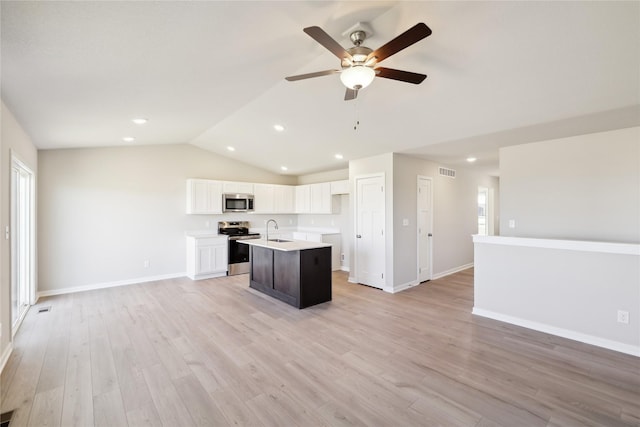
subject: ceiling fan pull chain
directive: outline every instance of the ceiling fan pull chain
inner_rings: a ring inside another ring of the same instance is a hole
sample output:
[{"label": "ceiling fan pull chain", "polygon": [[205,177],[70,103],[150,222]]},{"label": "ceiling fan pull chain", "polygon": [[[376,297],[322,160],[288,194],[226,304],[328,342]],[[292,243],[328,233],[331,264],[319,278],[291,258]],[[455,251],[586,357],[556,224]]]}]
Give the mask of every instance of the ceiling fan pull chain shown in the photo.
[{"label": "ceiling fan pull chain", "polygon": [[354,131],[357,131],[359,127],[360,123],[359,119],[358,100],[358,98],[357,97],[354,101],[354,114],[355,118]]}]

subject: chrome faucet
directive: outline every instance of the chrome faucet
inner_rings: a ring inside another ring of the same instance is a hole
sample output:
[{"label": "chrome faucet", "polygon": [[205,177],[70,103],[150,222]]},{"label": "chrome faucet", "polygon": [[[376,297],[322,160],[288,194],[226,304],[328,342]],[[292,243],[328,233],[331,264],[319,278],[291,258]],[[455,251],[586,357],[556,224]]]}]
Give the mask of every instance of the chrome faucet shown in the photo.
[{"label": "chrome faucet", "polygon": [[269,223],[272,222],[274,223],[276,231],[279,228],[277,222],[273,219],[269,219],[266,223],[266,240],[268,243],[269,239]]}]

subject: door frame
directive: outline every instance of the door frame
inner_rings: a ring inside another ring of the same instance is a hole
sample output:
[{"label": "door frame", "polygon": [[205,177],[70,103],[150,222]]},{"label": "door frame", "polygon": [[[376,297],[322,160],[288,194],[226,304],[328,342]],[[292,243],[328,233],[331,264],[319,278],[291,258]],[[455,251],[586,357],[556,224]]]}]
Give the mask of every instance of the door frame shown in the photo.
[{"label": "door frame", "polygon": [[384,172],[380,172],[378,173],[364,174],[354,176],[353,185],[353,228],[352,241],[353,255],[352,259],[353,265],[352,271],[354,275],[350,275],[349,282],[354,283],[359,283],[358,270],[358,248],[356,235],[358,230],[358,179],[379,178],[382,180],[383,189],[384,211],[384,216],[383,221],[385,229],[385,245],[383,249],[385,262],[383,268],[384,277],[382,290],[387,290],[387,284],[386,253],[387,253],[386,242],[387,235],[386,230],[386,181]]},{"label": "door frame", "polygon": [[[29,207],[29,216],[27,225],[29,229],[28,244],[28,264],[27,304],[30,306],[36,304],[36,228],[35,193],[36,179],[35,174],[31,168],[16,154],[14,150],[10,150],[11,163],[10,164],[10,188],[12,193],[16,184],[13,172],[14,167],[21,169],[29,175],[28,191],[29,191],[27,203]],[[10,243],[10,279],[13,283],[15,273],[13,260],[16,255],[14,251],[16,243],[17,233],[13,226],[16,212],[13,198],[10,194],[9,211],[11,225],[9,229]],[[13,339],[29,309],[27,308],[15,324],[11,323],[11,334]],[[12,283],[10,289],[14,288]]]},{"label": "door frame", "polygon": [[[419,188],[420,180],[426,180],[430,181],[431,188],[429,200],[429,209],[430,213],[429,224],[429,228],[433,235],[433,205],[434,181],[432,177],[421,175],[417,175],[416,182],[416,201],[418,203],[419,195]],[[416,251],[417,257],[416,274],[417,282],[421,284],[420,277],[420,247],[418,227],[418,220],[420,212],[419,204],[416,203]],[[430,268],[428,280],[432,280],[433,276],[433,239],[431,235],[428,240],[429,252],[429,264]]]}]

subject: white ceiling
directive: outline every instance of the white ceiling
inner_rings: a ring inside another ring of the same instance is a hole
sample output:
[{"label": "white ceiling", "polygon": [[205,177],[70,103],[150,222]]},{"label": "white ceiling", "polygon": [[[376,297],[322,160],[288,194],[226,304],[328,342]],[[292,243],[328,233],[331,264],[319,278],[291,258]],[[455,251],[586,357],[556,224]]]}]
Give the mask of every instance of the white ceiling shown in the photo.
[{"label": "white ceiling", "polygon": [[[2,97],[39,149],[126,145],[122,136],[136,136],[135,144],[189,143],[279,173],[283,164],[295,175],[347,167],[348,160],[394,151],[425,157],[451,166],[462,165],[469,154],[480,159],[474,167],[496,169],[498,147],[640,124],[640,2],[355,2],[249,1],[183,2],[13,2],[1,1],[1,60]],[[378,78],[355,101],[343,102],[344,90],[337,74],[295,82],[284,81],[285,76],[340,67],[338,59],[303,32],[302,28],[317,24],[346,48],[351,43],[341,34],[358,22],[368,22],[375,34],[364,44],[375,49],[420,21],[432,28],[434,34],[384,61],[383,66],[428,74],[424,83],[416,85]],[[129,121],[138,115],[149,118],[149,123],[140,127]],[[281,134],[272,129],[276,122],[287,127]],[[335,160],[334,153],[343,153],[343,161]]]}]

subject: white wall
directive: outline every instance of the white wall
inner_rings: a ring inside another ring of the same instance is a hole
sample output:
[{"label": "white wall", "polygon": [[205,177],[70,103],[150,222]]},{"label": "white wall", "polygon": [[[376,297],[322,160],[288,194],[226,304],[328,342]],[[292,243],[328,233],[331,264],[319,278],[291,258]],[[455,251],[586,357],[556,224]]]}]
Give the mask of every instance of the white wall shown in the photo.
[{"label": "white wall", "polygon": [[349,168],[345,169],[342,169],[311,174],[302,175],[297,178],[297,184],[301,185],[334,181],[345,180],[349,178]]},{"label": "white wall", "polygon": [[[472,168],[458,169],[456,178],[441,177],[438,173],[439,164],[400,154],[389,153],[382,155],[350,162],[350,178],[353,188],[355,176],[377,173],[385,173],[386,229],[386,258],[385,291],[395,291],[417,283],[417,176],[421,175],[433,178],[433,276],[438,277],[471,265],[474,261],[472,235],[477,233],[477,205],[478,185],[497,189],[497,179],[481,173],[475,172]],[[408,226],[403,225],[403,219],[408,219]],[[353,268],[351,280],[355,279]]]},{"label": "white wall", "polygon": [[[38,159],[38,153],[30,138],[24,131],[11,112],[2,101],[1,111],[0,172],[1,197],[0,202],[0,218],[2,229],[10,225],[10,185],[11,163],[11,153],[13,153],[37,175]],[[2,324],[0,346],[0,360],[9,347],[11,336],[11,303],[10,292],[11,288],[10,253],[10,240],[0,238],[0,320]]]},{"label": "white wall", "polygon": [[[122,281],[177,275],[185,272],[185,231],[203,229],[207,220],[214,229],[218,220],[250,220],[253,226],[261,226],[266,218],[274,217],[282,224],[295,226],[296,216],[232,214],[206,216],[185,214],[186,194],[186,178],[201,178],[284,184],[295,184],[295,177],[273,174],[242,163],[231,160],[190,145],[161,145],[105,148],[39,151],[39,190],[38,226],[40,231],[38,240],[39,260],[39,291],[47,293]],[[150,267],[144,268],[144,260],[150,260]]]},{"label": "white wall", "polygon": [[[421,175],[433,178],[433,263],[432,270],[434,278],[474,263],[472,236],[478,232],[477,204],[478,187],[483,186],[496,189],[497,179],[475,171],[473,167],[456,168],[456,179],[439,176],[438,169],[441,165],[428,161],[400,154],[394,154],[393,206],[394,228],[394,287],[417,283],[417,176]],[[403,226],[403,219],[408,219],[408,226]]]},{"label": "white wall", "polygon": [[[640,356],[640,246],[636,244],[605,243],[505,237],[493,237],[477,236],[475,246],[476,260],[474,290],[474,314],[480,315],[626,353]],[[628,311],[629,323],[625,324],[617,322],[618,310]]]},{"label": "white wall", "polygon": [[[511,236],[606,241],[640,243],[640,127],[629,128],[503,148],[500,150],[501,204],[500,224],[501,236]],[[509,219],[515,220],[516,228],[508,228]]]}]

